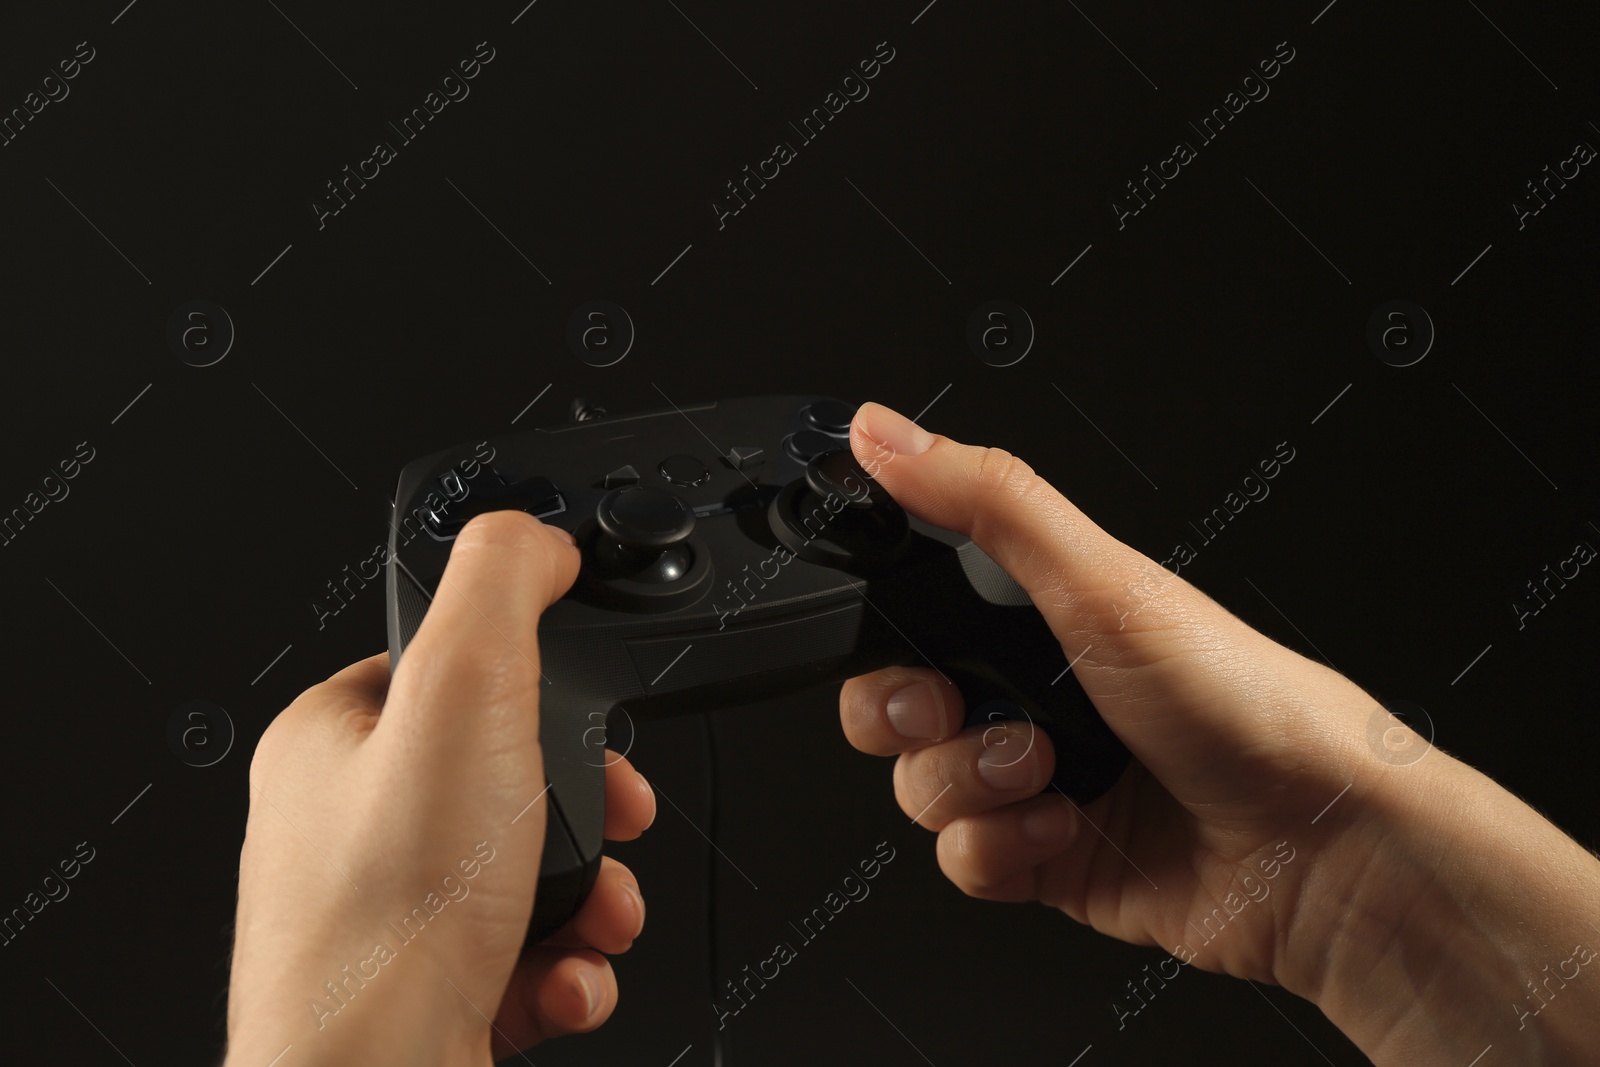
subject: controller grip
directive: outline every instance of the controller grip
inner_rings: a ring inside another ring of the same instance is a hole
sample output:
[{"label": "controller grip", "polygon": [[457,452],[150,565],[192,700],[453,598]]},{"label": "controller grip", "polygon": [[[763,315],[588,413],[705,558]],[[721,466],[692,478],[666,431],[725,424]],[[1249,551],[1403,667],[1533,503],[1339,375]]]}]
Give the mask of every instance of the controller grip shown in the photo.
[{"label": "controller grip", "polygon": [[613,701],[579,693],[571,686],[540,684],[540,741],[544,762],[547,791],[516,818],[531,817],[539,806],[546,806],[546,829],[534,907],[526,939],[528,945],[542,940],[572,918],[594,885],[600,867],[604,829],[606,745],[606,725]]},{"label": "controller grip", "polygon": [[1132,755],[1106,723],[1071,672],[1060,643],[1025,592],[998,565],[969,542],[956,551],[967,589],[947,613],[942,611],[938,629],[928,635],[930,658],[962,692],[967,709],[966,726],[992,726],[1003,720],[1028,722],[1048,736],[1056,753],[1052,785],[1079,804],[1094,800],[1116,784]]},{"label": "controller grip", "polygon": [[[1051,688],[1048,680],[1030,687],[1016,684],[1016,675],[1002,676],[1004,668],[988,662],[960,664],[951,663],[944,672],[962,692],[967,706],[966,726],[994,726],[1002,721],[1023,721],[1049,737],[1055,754],[1055,770],[1050,784],[1077,803],[1085,804],[1099,797],[1116,783],[1132,756],[1090,704],[1086,710],[1076,705],[1075,695],[1088,703],[1079,686],[1065,682]],[[1027,748],[1018,750],[1011,759],[1023,759]],[[1012,669],[1025,669],[1025,664],[1018,662]],[[1032,745],[1035,735],[1029,733],[1027,744]]]}]

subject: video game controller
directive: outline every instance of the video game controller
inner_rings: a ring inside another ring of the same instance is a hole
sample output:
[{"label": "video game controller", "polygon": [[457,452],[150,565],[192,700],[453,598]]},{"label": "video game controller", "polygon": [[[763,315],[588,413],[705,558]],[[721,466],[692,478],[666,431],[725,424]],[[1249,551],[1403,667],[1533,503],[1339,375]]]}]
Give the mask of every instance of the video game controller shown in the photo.
[{"label": "video game controller", "polygon": [[852,456],[847,434],[856,406],[825,397],[768,396],[666,409],[521,432],[433,454],[406,465],[395,487],[386,576],[390,661],[397,666],[438,585],[455,536],[472,516],[494,510],[521,509],[574,534],[584,562],[575,585],[540,620],[540,732],[547,778],[548,824],[529,942],[546,937],[574,914],[595,881],[602,853],[607,722],[615,711],[639,720],[734,705],[899,664],[932,666],[961,688],[970,727],[1010,719],[1033,722],[1049,736],[1057,756],[1053,786],[1083,804],[1114,785],[1130,757],[1075,680],[1059,643],[1022,589],[967,538],[910,518]]}]

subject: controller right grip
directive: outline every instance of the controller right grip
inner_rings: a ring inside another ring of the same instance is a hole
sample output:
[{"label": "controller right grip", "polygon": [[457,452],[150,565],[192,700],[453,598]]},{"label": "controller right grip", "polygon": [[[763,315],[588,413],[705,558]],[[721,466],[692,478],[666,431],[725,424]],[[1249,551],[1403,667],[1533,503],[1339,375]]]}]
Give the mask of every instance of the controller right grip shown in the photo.
[{"label": "controller right grip", "polygon": [[1055,771],[1050,784],[1078,803],[1088,803],[1113,787],[1132,758],[1128,749],[1107,725],[1069,667],[1060,643],[1025,591],[1003,569],[969,541],[955,550],[969,593],[957,599],[932,642],[931,659],[961,689],[967,710],[965,726],[992,726],[1001,721],[1024,721],[1045,733],[1055,749]]}]

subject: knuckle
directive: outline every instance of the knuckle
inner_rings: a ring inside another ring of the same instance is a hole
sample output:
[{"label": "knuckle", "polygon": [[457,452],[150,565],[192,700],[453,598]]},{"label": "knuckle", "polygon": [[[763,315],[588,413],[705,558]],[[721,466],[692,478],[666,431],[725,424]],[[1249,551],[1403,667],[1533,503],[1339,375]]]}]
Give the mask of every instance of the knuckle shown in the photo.
[{"label": "knuckle", "polygon": [[970,531],[972,538],[987,550],[1009,543],[1024,543],[1037,537],[1039,524],[1048,522],[1051,513],[1040,494],[1049,490],[1048,484],[1023,460],[1001,448],[984,448],[973,478],[973,512]]},{"label": "knuckle", "polygon": [[975,480],[980,489],[992,493],[1015,497],[1025,497],[1035,489],[1040,480],[1035,471],[1025,462],[1013,454],[1001,448],[989,447],[984,449],[977,471]]},{"label": "knuckle", "polygon": [[336,683],[323,682],[306,690],[268,724],[258,741],[251,757],[248,780],[252,787],[264,787],[274,779],[278,770],[297,750],[316,747],[318,741],[360,717],[370,715],[371,709],[366,702]]}]

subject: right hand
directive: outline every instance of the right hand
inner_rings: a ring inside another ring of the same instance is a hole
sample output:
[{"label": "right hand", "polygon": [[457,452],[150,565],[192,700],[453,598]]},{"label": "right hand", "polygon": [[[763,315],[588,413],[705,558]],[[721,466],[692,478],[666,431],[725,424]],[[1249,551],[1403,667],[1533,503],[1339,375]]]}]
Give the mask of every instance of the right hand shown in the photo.
[{"label": "right hand", "polygon": [[[1366,1050],[1412,1048],[1418,1038],[1400,1002],[1435,971],[1450,965],[1449,938],[1478,932],[1501,907],[1508,927],[1519,921],[1515,901],[1535,891],[1499,872],[1529,867],[1518,849],[1534,839],[1551,849],[1525,878],[1582,885],[1591,904],[1600,896],[1600,865],[1501,787],[1418,739],[1355,684],[1260,634],[1183,579],[1110,536],[1019,460],[1002,450],[968,446],[929,433],[887,408],[869,403],[856,414],[850,436],[856,457],[912,516],[970,537],[1029,593],[1103,718],[1136,757],[1111,791],[1081,809],[1048,785],[1055,764],[1050,740],[1027,724],[965,729],[962,695],[935,670],[895,667],[848,681],[841,692],[841,718],[849,741],[865,753],[897,756],[893,782],[901,809],[938,834],[937,856],[945,875],[969,896],[1008,901],[1038,900],[1122,941],[1157,945],[1197,967],[1284,986],[1319,1003],[1335,1022],[1356,1015],[1347,1031]],[[1541,963],[1569,956],[1576,923],[1568,921],[1531,951]],[[1400,994],[1374,1013],[1355,990],[1392,972]],[[1489,1000],[1500,1022],[1517,1022],[1504,1005],[1524,991],[1515,983]],[[1403,759],[1374,738],[1420,746]],[[1463,824],[1462,811],[1484,813],[1476,827]]]}]

